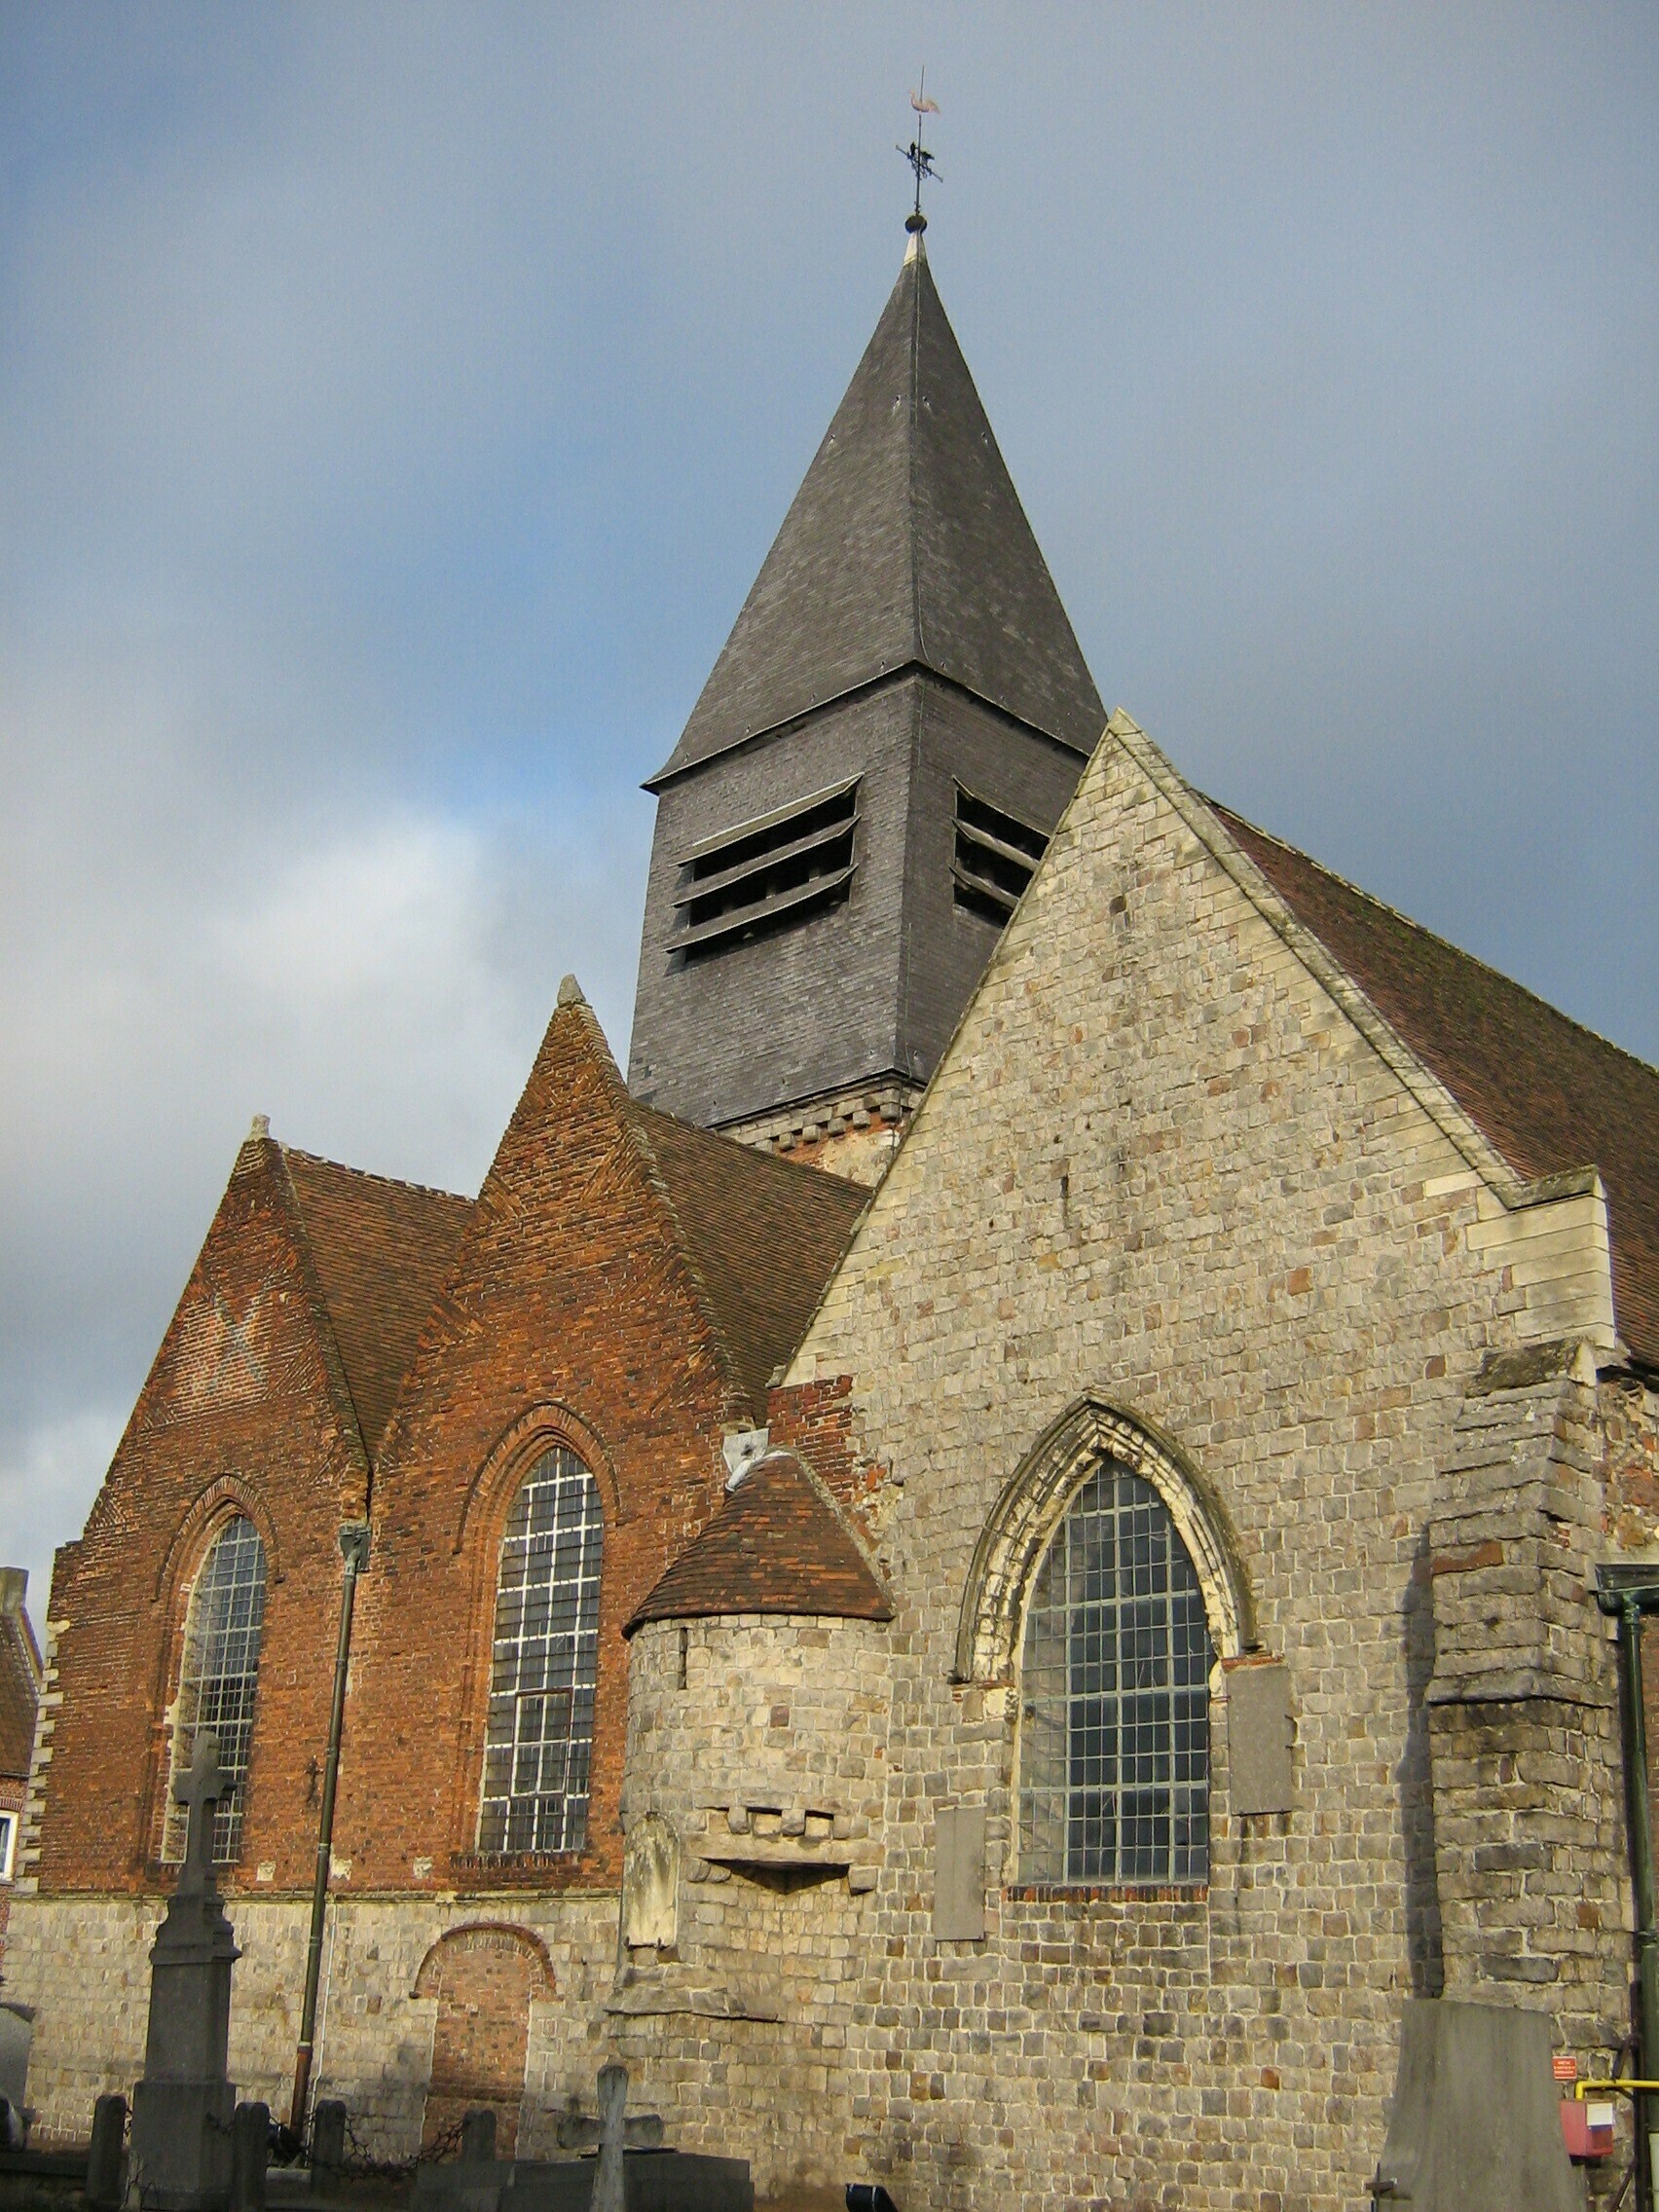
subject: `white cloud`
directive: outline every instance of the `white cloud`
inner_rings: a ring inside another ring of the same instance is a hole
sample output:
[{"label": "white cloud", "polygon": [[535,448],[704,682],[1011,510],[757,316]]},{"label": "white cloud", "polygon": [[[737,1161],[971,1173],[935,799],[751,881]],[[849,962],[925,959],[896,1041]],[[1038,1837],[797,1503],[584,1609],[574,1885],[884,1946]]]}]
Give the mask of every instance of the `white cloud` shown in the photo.
[{"label": "white cloud", "polygon": [[1654,440],[1646,396],[1655,324],[1651,10],[1607,2],[1590,33],[1560,10],[1004,8],[596,10],[501,4],[233,11],[167,0],[122,10],[11,12],[0,86],[0,1426],[9,1489],[61,1537],[164,1327],[252,1111],[296,1144],[424,1180],[473,1185],[511,1108],[562,972],[574,967],[624,1056],[649,808],[633,785],[665,756],[865,338],[899,257],[904,178],[891,146],[919,54],[942,101],[934,265],[1096,675],[1205,783],[1639,1046],[1659,1033],[1653,987]]}]

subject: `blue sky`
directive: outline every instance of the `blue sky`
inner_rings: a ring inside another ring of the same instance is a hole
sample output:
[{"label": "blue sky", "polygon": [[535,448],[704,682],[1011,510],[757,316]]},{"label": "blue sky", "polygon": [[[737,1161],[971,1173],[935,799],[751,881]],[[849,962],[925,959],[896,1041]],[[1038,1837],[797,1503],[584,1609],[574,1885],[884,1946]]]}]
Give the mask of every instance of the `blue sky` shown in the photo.
[{"label": "blue sky", "polygon": [[1655,759],[1659,276],[1659,19],[1649,6],[784,7],[7,4],[0,5],[0,876],[8,950],[0,979],[0,1551],[31,1567],[38,1613],[52,1546],[77,1531],[253,1112],[293,1144],[452,1188],[476,1187],[567,969],[575,968],[623,1056],[651,807],[637,786],[669,751],[897,274],[907,178],[895,151],[921,61],[940,107],[930,254],[945,301],[1104,698],[1126,706],[1197,782],[1650,1058],[1659,1056]]}]

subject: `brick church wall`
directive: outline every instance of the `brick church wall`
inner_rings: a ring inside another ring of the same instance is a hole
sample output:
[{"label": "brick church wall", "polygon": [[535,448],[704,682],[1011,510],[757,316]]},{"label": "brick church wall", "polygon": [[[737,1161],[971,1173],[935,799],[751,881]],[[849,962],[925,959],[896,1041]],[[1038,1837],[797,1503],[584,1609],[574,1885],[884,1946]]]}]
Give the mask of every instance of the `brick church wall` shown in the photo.
[{"label": "brick church wall", "polygon": [[252,1138],[240,1151],[225,1198],[80,1540],[58,1552],[52,1596],[51,1668],[40,1773],[51,1781],[44,1823],[25,1831],[18,1873],[55,1891],[151,1891],[166,1878],[159,1863],[171,1738],[168,1710],[177,1679],[190,1587],[213,1534],[233,1513],[248,1514],[266,1545],[267,1590],[255,1737],[247,1788],[241,1862],[230,1883],[289,1888],[308,1881],[315,1848],[316,1770],[326,1748],[339,1588],[338,1526],[365,1509],[367,1467],[349,1400],[315,1320],[314,1296],[275,1146]]},{"label": "brick church wall", "polygon": [[[579,1887],[614,1890],[620,1875],[619,1801],[625,1742],[628,1652],[621,1627],[720,1496],[722,1427],[752,1418],[736,1397],[656,1196],[619,1121],[583,1007],[558,1014],[483,1190],[455,1283],[426,1339],[377,1476],[374,1565],[363,1585],[336,1844],[354,1889],[429,1891]],[[514,1493],[539,1452],[562,1440],[588,1465],[600,1488],[606,1521],[591,1797],[584,1852],[571,1857],[479,1860],[476,1830],[500,1532]]]}]

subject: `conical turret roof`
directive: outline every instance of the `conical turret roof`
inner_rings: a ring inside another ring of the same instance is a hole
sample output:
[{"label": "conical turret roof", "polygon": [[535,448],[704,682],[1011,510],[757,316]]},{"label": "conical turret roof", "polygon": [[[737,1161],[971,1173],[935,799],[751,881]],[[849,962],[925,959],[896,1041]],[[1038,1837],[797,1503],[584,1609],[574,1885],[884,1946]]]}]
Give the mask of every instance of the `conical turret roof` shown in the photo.
[{"label": "conical turret roof", "polygon": [[916,237],[867,348],[673,755],[649,789],[750,739],[907,665],[926,667],[1087,756],[1106,719],[1100,700],[1008,471]]}]

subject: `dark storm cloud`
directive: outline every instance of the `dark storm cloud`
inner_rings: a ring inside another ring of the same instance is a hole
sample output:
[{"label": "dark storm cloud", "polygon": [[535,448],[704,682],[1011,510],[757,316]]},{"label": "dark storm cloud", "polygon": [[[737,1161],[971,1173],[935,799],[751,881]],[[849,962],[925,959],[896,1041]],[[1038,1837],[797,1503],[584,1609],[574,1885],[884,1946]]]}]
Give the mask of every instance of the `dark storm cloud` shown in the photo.
[{"label": "dark storm cloud", "polygon": [[920,59],[941,102],[933,264],[1094,673],[1198,781],[1641,1051],[1659,1051],[1654,948],[1656,36],[1647,8],[1055,9],[39,8],[0,16],[0,735],[7,776],[1,1548],[36,1569],[78,1525],[253,1110],[290,1141],[389,1171],[473,1188],[516,1092],[564,969],[578,971],[624,1051],[649,806],[634,787],[668,752],[893,279],[904,179],[892,149]]}]

